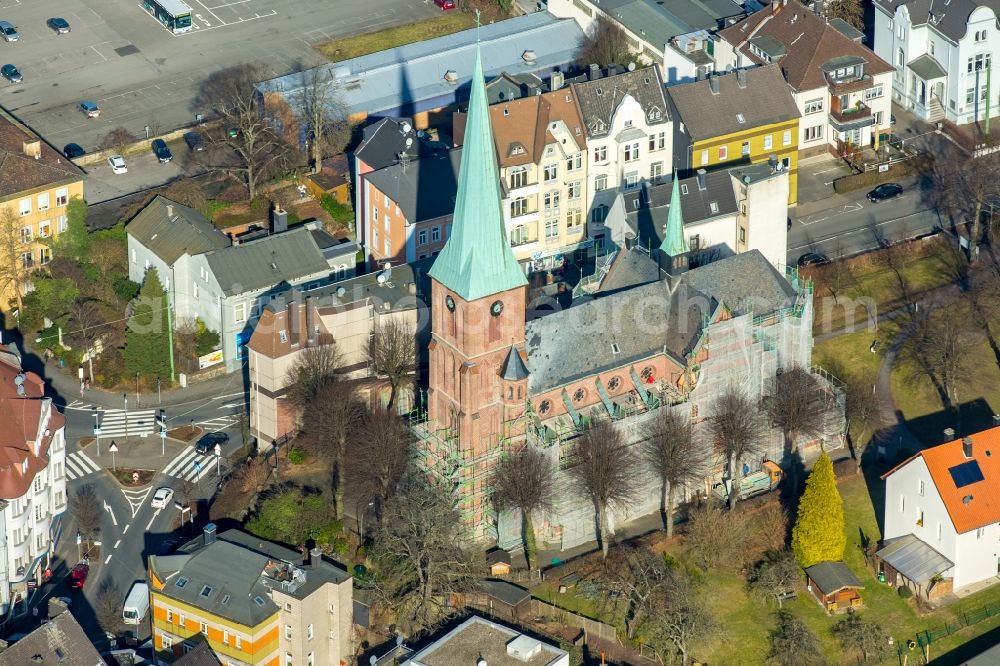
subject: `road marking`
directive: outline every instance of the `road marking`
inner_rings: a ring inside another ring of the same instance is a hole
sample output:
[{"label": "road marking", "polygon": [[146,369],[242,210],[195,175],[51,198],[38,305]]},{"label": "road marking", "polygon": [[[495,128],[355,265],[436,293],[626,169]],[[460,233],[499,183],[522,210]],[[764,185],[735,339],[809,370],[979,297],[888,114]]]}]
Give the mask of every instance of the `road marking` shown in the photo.
[{"label": "road marking", "polygon": [[144,490],[128,490],[122,489],[122,491],[129,503],[132,513],[133,519],[141,508],[146,498],[152,490],[152,488],[148,488]]},{"label": "road marking", "polygon": [[128,524],[127,524],[123,530],[123,535],[127,532],[131,525],[130,523]]},{"label": "road marking", "polygon": [[105,559],[104,564],[106,564],[112,559],[112,555],[114,554],[109,554],[107,558]]},{"label": "road marking", "polygon": [[112,550],[117,549],[121,542],[121,539],[118,539],[115,543]]},{"label": "road marking", "polygon": [[838,171],[844,169],[844,167],[840,166],[835,166],[837,167],[833,167],[816,172],[813,172],[814,177],[815,176],[832,171]]},{"label": "road marking", "polygon": [[105,500],[104,503],[104,509],[109,512],[113,521],[114,527],[118,525],[115,515],[112,509]]},{"label": "road marking", "polygon": [[839,207],[839,209],[828,209],[820,213],[812,214],[798,220],[803,226],[807,226],[818,223],[839,215],[855,212],[862,210],[865,207],[859,202],[853,202]]},{"label": "road marking", "polygon": [[83,477],[100,470],[100,466],[90,458],[82,451],[78,451],[68,455],[65,462],[66,474],[67,478],[71,480]]},{"label": "road marking", "polygon": [[[823,238],[819,239],[813,239],[806,243],[801,245],[789,248],[790,251],[813,248],[819,244],[827,242],[835,239],[865,231],[870,232],[873,225],[867,225],[863,227],[846,231]],[[932,209],[926,209],[895,218],[877,223],[873,226],[878,227],[905,219],[906,218],[925,214],[932,211]],[[938,224],[932,224],[928,227],[931,229],[935,228]]]},{"label": "road marking", "polygon": [[149,521],[146,527],[146,531],[148,532],[156,518],[160,513],[162,509],[157,509]]},{"label": "road marking", "polygon": [[[92,48],[95,52],[99,56],[103,59],[103,62],[107,62],[108,58],[101,54],[99,50],[93,44],[89,47]],[[105,43],[107,42],[102,42]]]}]

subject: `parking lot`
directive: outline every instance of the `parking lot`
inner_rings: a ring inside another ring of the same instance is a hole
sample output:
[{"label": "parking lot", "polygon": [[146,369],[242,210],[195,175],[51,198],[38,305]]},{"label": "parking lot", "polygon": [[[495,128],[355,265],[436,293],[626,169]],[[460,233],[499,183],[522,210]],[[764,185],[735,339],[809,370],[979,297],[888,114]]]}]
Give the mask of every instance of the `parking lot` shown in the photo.
[{"label": "parking lot", "polygon": [[[23,72],[23,83],[0,83],[0,103],[60,149],[72,141],[93,152],[111,130],[121,125],[137,136],[161,133],[193,123],[198,113],[208,114],[208,109],[195,108],[193,102],[203,79],[210,73],[241,62],[264,61],[274,77],[322,62],[310,44],[346,34],[368,31],[435,15],[438,10],[430,3],[408,0],[377,0],[334,4],[321,0],[191,0],[194,31],[174,36],[143,9],[137,0],[69,0],[29,3],[24,0],[0,0],[0,19],[14,23],[22,37],[15,43],[0,42],[0,63],[13,63]],[[101,192],[117,190],[113,180],[107,188],[94,186],[103,177],[98,170],[87,183],[86,196],[92,203],[103,199]],[[89,119],[75,108],[83,99],[93,100],[103,109],[99,118]],[[53,15],[67,19],[73,31],[60,36],[45,25]],[[148,175],[154,181],[167,174],[159,168]]]}]

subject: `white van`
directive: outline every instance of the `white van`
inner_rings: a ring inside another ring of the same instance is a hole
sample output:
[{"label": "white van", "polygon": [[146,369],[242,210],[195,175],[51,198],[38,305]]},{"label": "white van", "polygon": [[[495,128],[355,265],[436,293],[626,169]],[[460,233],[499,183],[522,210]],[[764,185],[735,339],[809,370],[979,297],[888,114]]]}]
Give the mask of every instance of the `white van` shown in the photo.
[{"label": "white van", "polygon": [[149,594],[148,585],[143,582],[136,582],[133,585],[123,605],[123,622],[126,624],[136,625],[140,624],[149,609]]}]

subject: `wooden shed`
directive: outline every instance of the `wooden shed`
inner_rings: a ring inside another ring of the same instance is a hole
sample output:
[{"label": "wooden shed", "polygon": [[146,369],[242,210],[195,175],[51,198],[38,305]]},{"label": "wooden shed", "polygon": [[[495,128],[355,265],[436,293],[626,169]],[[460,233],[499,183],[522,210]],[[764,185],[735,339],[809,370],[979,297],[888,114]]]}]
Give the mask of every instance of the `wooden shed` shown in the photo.
[{"label": "wooden shed", "polygon": [[491,576],[505,576],[511,574],[512,564],[511,556],[508,551],[497,548],[486,553],[486,562]]},{"label": "wooden shed", "polygon": [[484,609],[489,615],[509,621],[515,621],[530,615],[531,595],[526,589],[505,581],[485,580],[482,584],[481,593],[470,595],[470,602]]},{"label": "wooden shed", "polygon": [[317,173],[308,175],[305,184],[312,196],[318,199],[328,194],[340,203],[346,205],[350,205],[350,171],[347,156],[341,153],[323,161],[321,168]]},{"label": "wooden shed", "polygon": [[863,601],[859,592],[864,586],[843,562],[825,561],[806,569],[808,588],[810,592],[828,613],[838,613],[862,607]]}]

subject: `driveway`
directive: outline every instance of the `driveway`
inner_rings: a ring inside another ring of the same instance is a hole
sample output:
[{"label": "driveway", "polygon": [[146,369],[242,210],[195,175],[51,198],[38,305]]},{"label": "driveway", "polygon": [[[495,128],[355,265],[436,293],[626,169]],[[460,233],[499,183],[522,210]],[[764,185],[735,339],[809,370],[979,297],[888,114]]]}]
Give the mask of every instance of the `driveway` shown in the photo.
[{"label": "driveway", "polygon": [[163,184],[181,176],[189,176],[204,172],[203,168],[193,160],[187,147],[182,140],[168,144],[174,157],[169,163],[160,163],[151,149],[125,156],[128,171],[124,174],[114,175],[106,161],[85,168],[89,177],[84,182],[84,199],[91,205],[149,189]]},{"label": "driveway", "polygon": [[804,162],[800,161],[798,167],[798,207],[834,196],[833,183],[836,179],[855,173],[843,160],[826,155],[809,159]]}]

